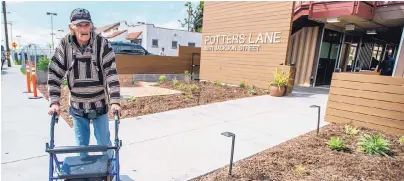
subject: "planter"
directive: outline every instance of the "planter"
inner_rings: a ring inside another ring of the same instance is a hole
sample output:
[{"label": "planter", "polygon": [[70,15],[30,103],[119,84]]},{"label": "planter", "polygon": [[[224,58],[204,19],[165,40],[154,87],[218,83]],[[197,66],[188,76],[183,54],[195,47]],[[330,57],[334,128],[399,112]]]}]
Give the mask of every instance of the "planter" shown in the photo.
[{"label": "planter", "polygon": [[278,87],[277,85],[270,85],[269,90],[270,95],[276,97],[280,97],[284,95],[285,90],[285,86]]},{"label": "planter", "polygon": [[48,71],[37,71],[36,74],[37,77],[36,78],[37,84],[47,84],[48,75]]}]

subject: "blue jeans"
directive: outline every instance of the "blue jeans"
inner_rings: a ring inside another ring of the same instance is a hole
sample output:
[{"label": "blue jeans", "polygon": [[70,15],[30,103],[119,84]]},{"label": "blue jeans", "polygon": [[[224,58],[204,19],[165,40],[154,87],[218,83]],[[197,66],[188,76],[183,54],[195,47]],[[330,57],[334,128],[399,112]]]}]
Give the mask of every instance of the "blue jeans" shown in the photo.
[{"label": "blue jeans", "polygon": [[[98,145],[105,145],[112,146],[112,144],[110,138],[109,123],[108,114],[104,114],[95,118],[93,121],[94,133]],[[82,146],[87,146],[89,145],[90,137],[90,120],[86,118],[81,117],[72,115],[74,131],[75,133],[76,144]],[[108,150],[108,154],[109,158],[112,158],[113,152],[113,150]],[[86,152],[82,152],[79,156],[85,156],[89,154]],[[107,152],[103,152],[104,155]]]}]

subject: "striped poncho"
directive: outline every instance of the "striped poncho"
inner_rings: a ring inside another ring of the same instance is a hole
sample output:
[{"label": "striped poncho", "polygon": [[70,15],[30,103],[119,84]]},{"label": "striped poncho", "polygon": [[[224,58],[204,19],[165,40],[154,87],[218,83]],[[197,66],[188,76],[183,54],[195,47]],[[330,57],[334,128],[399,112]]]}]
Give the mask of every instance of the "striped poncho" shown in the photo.
[{"label": "striped poncho", "polygon": [[[114,104],[120,104],[120,87],[119,80],[116,68],[114,51],[108,41],[93,31],[90,36],[91,37],[87,46],[83,49],[78,46],[75,36],[67,35],[61,40],[59,46],[57,47],[49,65],[48,84],[48,91],[50,99],[50,104],[60,104],[61,89],[61,85],[65,76],[70,90],[70,106],[77,109],[88,109],[103,108],[107,103],[107,96],[109,96],[109,103]],[[109,88],[107,95],[104,88]]]}]

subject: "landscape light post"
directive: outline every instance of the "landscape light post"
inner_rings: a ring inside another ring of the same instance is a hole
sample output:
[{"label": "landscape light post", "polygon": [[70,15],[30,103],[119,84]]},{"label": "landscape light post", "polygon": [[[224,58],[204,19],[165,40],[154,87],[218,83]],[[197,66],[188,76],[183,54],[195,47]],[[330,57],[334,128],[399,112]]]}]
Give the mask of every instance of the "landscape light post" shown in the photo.
[{"label": "landscape light post", "polygon": [[320,111],[321,107],[317,105],[311,105],[310,108],[318,108],[318,115],[317,130],[317,136],[319,134],[319,130],[320,120]]},{"label": "landscape light post", "polygon": [[231,152],[230,162],[229,175],[233,174],[232,173],[233,158],[234,152],[235,138],[235,134],[230,132],[222,132],[224,133],[220,133],[224,136],[228,137],[232,137],[232,141]]}]

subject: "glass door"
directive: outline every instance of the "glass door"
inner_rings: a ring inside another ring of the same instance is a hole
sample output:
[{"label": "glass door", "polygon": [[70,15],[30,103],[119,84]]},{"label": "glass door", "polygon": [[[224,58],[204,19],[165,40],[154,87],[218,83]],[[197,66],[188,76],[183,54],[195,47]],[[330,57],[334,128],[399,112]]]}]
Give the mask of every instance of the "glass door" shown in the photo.
[{"label": "glass door", "polygon": [[316,79],[315,85],[329,85],[331,84],[332,74],[334,72],[338,56],[339,50],[341,46],[341,33],[334,31],[326,29],[324,33],[323,40],[321,47],[319,60]]}]

